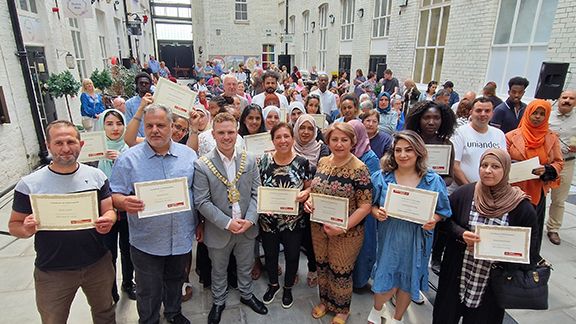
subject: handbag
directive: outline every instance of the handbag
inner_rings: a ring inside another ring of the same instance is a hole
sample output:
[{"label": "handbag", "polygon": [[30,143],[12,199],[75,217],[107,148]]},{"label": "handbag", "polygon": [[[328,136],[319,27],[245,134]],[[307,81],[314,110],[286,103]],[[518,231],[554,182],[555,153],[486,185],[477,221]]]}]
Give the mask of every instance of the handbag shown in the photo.
[{"label": "handbag", "polygon": [[526,309],[543,310],[548,309],[548,283],[552,269],[551,265],[543,259],[533,268],[528,270],[516,269],[506,269],[499,265],[493,265],[491,270],[490,279],[491,279],[490,286],[494,294],[497,305],[504,309]]}]

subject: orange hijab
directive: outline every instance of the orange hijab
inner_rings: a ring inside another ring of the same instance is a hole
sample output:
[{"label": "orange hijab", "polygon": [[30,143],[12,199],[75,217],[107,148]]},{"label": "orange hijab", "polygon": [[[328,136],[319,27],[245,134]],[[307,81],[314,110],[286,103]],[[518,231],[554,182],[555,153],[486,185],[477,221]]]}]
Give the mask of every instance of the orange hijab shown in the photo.
[{"label": "orange hijab", "polygon": [[[552,109],[551,105],[547,100],[537,99],[529,103],[518,126],[524,139],[526,150],[527,159],[538,156],[541,164],[548,164],[548,158],[544,144],[546,135],[549,131],[549,119]],[[543,108],[545,111],[545,120],[537,127],[532,124],[529,117],[539,108]]]}]

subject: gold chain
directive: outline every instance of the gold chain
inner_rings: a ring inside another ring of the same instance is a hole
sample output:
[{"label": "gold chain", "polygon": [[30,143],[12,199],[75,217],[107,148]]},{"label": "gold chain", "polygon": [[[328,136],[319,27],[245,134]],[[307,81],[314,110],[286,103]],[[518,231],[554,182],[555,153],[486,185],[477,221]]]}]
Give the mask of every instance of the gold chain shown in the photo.
[{"label": "gold chain", "polygon": [[246,159],[247,155],[245,151],[243,151],[241,157],[239,170],[237,172],[235,177],[233,181],[231,182],[218,171],[214,165],[206,156],[203,156],[199,159],[204,162],[212,173],[225,185],[227,186],[228,194],[228,199],[230,203],[236,203],[240,201],[240,191],[236,188],[236,184],[240,178],[245,168],[246,164]]}]

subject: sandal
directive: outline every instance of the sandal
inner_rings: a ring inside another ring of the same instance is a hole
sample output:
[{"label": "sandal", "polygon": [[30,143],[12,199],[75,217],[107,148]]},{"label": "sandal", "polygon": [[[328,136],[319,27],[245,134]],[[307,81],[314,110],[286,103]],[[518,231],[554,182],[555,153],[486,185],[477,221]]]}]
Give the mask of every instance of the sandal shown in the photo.
[{"label": "sandal", "polygon": [[312,317],[316,319],[319,319],[326,315],[327,311],[327,307],[323,304],[322,303],[317,305],[312,309]]},{"label": "sandal", "polygon": [[370,323],[377,324],[381,324],[383,319],[387,322],[389,317],[386,307],[386,303],[385,305],[384,303],[381,310],[376,310],[373,306],[369,314],[367,321]]},{"label": "sandal", "polygon": [[[338,313],[340,314],[336,314],[336,316],[332,319],[331,324],[345,324],[349,316],[349,314],[344,314]],[[340,316],[342,315],[346,316],[344,317]]]},{"label": "sandal", "polygon": [[313,288],[317,286],[318,284],[318,277],[317,272],[308,272],[307,279],[307,283],[308,287]]}]

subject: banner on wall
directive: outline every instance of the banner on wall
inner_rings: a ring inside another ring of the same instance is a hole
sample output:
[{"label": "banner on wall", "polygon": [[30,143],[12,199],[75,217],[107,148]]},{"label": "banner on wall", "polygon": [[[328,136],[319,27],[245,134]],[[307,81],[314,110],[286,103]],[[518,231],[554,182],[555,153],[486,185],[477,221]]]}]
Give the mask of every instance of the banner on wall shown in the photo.
[{"label": "banner on wall", "polygon": [[93,18],[93,10],[91,6],[91,0],[63,0],[61,7],[64,17],[71,18]]},{"label": "banner on wall", "polygon": [[258,57],[256,56],[228,55],[230,56],[213,55],[209,55],[209,60],[213,62],[216,61],[222,67],[224,71],[233,70],[237,70],[239,63],[244,63],[245,67],[252,71],[258,63]]}]

